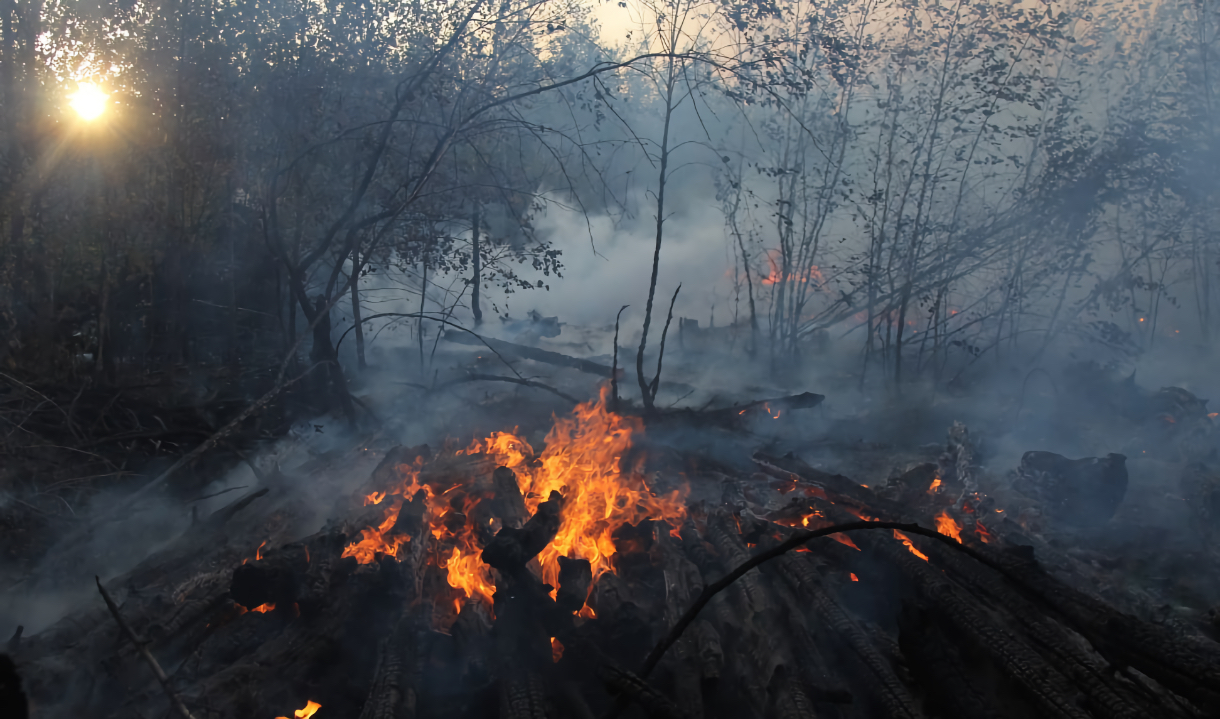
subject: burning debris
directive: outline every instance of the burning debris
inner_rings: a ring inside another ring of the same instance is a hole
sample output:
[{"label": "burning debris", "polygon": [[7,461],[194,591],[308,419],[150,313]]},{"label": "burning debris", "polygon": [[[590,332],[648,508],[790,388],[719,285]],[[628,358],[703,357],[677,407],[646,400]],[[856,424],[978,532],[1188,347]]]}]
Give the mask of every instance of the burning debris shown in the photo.
[{"label": "burning debris", "polygon": [[[87,611],[12,647],[41,717],[164,713],[167,700],[195,719],[250,717],[295,717],[383,719],[429,716],[532,718],[567,716],[734,717],[1204,717],[1220,711],[1220,647],[1187,625],[1148,622],[1138,596],[1107,602],[1066,580],[1098,571],[1023,527],[984,492],[978,452],[965,425],[955,424],[939,462],[919,464],[873,489],[795,458],[756,452],[746,465],[732,466],[649,444],[643,420],[609,410],[605,394],[556,420],[540,452],[515,433],[498,432],[462,448],[397,447],[388,451],[366,482],[338,504],[343,520],[302,539],[279,533],[286,518],[278,511],[242,529],[234,519],[252,500],[245,497],[102,591],[110,610]],[[1016,488],[1035,498],[1055,521],[1103,524],[1123,501],[1128,477],[1122,456],[1075,460],[1033,451],[1023,459]],[[166,679],[158,688],[148,667]]]}]

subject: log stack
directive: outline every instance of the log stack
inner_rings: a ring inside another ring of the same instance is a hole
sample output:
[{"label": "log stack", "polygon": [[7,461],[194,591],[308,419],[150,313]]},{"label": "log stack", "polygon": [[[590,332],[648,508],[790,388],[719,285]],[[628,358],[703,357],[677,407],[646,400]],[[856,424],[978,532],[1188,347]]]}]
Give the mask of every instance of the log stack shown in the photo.
[{"label": "log stack", "polygon": [[[689,459],[684,477],[652,477],[657,487],[681,481],[689,485],[686,517],[680,522],[647,520],[616,530],[610,571],[596,571],[587,559],[560,558],[557,587],[544,583],[537,560],[565,523],[565,490],[528,503],[512,470],[483,455],[435,456],[424,448],[394,449],[361,488],[338,505],[350,508],[352,519],[248,553],[217,539],[237,510],[203,526],[109,585],[119,610],[166,672],[173,690],[195,719],[280,718],[312,707],[317,718],[503,717],[507,719],[612,716],[696,719],[720,717],[1022,719],[1196,718],[1220,715],[1220,646],[1184,626],[1150,622],[1047,569],[1068,562],[989,509],[978,488],[968,434],[956,426],[943,466],[923,465],[876,491],[788,456],[753,455],[751,469]],[[36,717],[165,717],[172,701],[101,603],[11,647]],[[651,672],[644,658],[710,586],[735,568],[801,532],[864,519],[940,527],[941,538],[876,529],[816,539],[747,572],[710,601]],[[492,599],[464,593],[447,579],[450,540],[467,522],[495,582]],[[380,520],[396,548],[362,563],[349,547]],[[362,498],[391,493],[409,464],[415,484],[395,500],[393,522],[379,519],[388,507]],[[266,531],[256,521],[242,532]]]}]

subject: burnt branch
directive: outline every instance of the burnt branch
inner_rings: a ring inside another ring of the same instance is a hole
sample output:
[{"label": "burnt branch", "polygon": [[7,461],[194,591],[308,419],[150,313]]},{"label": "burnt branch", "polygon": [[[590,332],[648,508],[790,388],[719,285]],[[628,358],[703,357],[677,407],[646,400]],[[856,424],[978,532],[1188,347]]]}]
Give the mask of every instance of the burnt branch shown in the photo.
[{"label": "burnt branch", "polygon": [[147,648],[147,644],[137,637],[134,631],[122,616],[117,605],[101,583],[100,578],[95,576],[97,587],[109,610],[122,632],[139,652],[150,667],[177,712],[185,719],[195,719],[172,687],[168,677],[160,665]]}]

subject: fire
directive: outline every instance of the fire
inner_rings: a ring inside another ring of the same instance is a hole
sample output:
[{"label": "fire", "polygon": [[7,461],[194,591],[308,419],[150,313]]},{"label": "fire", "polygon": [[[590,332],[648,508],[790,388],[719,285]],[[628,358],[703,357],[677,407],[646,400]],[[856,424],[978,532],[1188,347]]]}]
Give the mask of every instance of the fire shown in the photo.
[{"label": "fire", "polygon": [[858,582],[859,580],[856,574],[854,573],[850,573],[850,578],[852,582]]},{"label": "fire", "polygon": [[375,528],[368,528],[361,531],[361,540],[347,546],[341,556],[345,557],[354,556],[360,564],[367,564],[373,561],[377,553],[381,553],[396,557],[400,546],[410,539],[406,536],[394,534],[386,536],[397,520],[401,507],[401,503],[387,513],[381,524]]},{"label": "fire", "polygon": [[[450,585],[463,591],[467,599],[477,595],[489,604],[495,591],[495,587],[490,568],[481,561],[477,552],[469,553],[464,555],[460,547],[454,546],[448,559],[442,561],[439,566],[447,570],[447,580]],[[459,599],[455,601],[456,610],[460,613],[463,602]]]},{"label": "fire", "polygon": [[379,504],[387,497],[385,492],[374,491],[365,497],[365,506],[371,504],[375,505]]},{"label": "fire", "polygon": [[910,552],[924,561],[928,561],[928,557],[914,546],[908,537],[896,530],[893,530],[894,537],[900,540],[907,547]]},{"label": "fire", "polygon": [[[319,703],[309,700],[303,709],[296,710],[292,713],[296,719],[308,719],[314,715],[321,706]],[[285,717],[279,717],[276,719],[288,719]]]},{"label": "fire", "polygon": [[[615,414],[606,409],[608,390],[604,388],[598,400],[578,405],[570,417],[557,418],[539,458],[525,440],[509,432],[497,432],[457,454],[487,454],[500,464],[514,470],[527,509],[531,514],[555,490],[564,496],[560,528],[554,540],[538,556],[544,583],[558,587],[559,556],[588,559],[595,579],[611,569],[610,557],[617,551],[612,534],[621,527],[648,519],[668,522],[675,530],[685,520],[685,490],[656,495],[646,484],[640,463],[624,469],[622,460],[631,448],[633,438],[643,431],[642,419]],[[390,488],[385,494],[408,498],[423,488],[427,500],[429,528],[437,544],[436,564],[446,570],[448,583],[469,598],[477,598],[490,604],[495,590],[494,572],[480,557],[486,533],[470,518],[479,504],[487,497],[462,484],[436,494],[429,485],[419,483],[422,460],[413,465],[400,465],[398,469],[404,478],[400,487]],[[349,545],[342,554],[367,565],[379,553],[395,557],[409,538],[392,532],[403,505],[398,501],[378,526],[362,530],[360,540]],[[459,613],[463,600],[454,601]]]},{"label": "fire", "polygon": [[[823,518],[819,510],[815,510],[814,512],[803,517],[801,521],[801,525],[806,528],[816,530],[830,525],[830,523]],[[857,551],[861,551],[857,545],[845,533],[838,533],[826,535],[831,539]],[[780,521],[776,523],[786,524],[786,522]]]},{"label": "fire", "polygon": [[761,280],[763,285],[774,285],[784,281],[805,283],[812,282],[820,286],[824,283],[824,278],[818,265],[812,265],[804,272],[794,270],[788,272],[786,278],[781,269],[780,252],[774,249],[766,251],[769,267],[769,274]]},{"label": "fire", "polygon": [[261,549],[266,545],[267,541],[265,539],[259,546],[256,550],[256,561],[260,561],[262,558],[261,553]]},{"label": "fire", "polygon": [[943,511],[935,517],[936,528],[939,533],[952,537],[960,543],[962,541],[961,536],[961,526],[945,511]]},{"label": "fire", "polygon": [[551,637],[550,639],[552,650],[552,659],[554,663],[559,662],[562,657],[564,650],[564,645],[555,637]]},{"label": "fire", "polygon": [[265,603],[249,610],[249,611],[259,613],[268,613],[275,610],[275,603]]},{"label": "fire", "polygon": [[941,478],[935,477],[927,491],[929,495],[936,493],[942,482]]},{"label": "fire", "polygon": [[662,496],[654,494],[644,482],[641,463],[624,470],[622,460],[632,445],[632,438],[643,431],[642,419],[615,414],[606,409],[608,388],[603,387],[598,400],[578,405],[570,417],[557,419],[545,441],[546,445],[536,468],[525,463],[528,443],[503,433],[495,435],[479,447],[516,472],[527,508],[531,513],[555,490],[564,496],[561,526],[555,538],[538,556],[543,572],[542,580],[553,587],[558,585],[558,557],[585,558],[592,566],[594,580],[611,569],[610,558],[617,550],[611,535],[618,529],[648,519],[668,522],[672,527],[679,527],[686,516],[685,489]]}]

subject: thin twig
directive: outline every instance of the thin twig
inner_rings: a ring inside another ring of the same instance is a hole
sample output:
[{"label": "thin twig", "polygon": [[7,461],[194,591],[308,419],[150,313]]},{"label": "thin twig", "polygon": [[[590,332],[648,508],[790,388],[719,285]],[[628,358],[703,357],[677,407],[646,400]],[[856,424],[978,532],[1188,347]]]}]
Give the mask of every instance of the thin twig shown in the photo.
[{"label": "thin twig", "polygon": [[580,404],[580,400],[557,389],[535,381],[523,378],[499,376],[474,373],[470,373],[465,377],[445,383],[436,387],[437,390],[458,384],[473,381],[495,381],[506,382],[539,389],[546,391],[574,404]]},{"label": "thin twig", "polygon": [[619,334],[620,320],[622,312],[630,306],[628,305],[623,305],[618,312],[616,316],[614,340],[613,341],[613,353],[611,377],[612,401],[611,410],[617,412],[619,407],[617,365],[618,346]]},{"label": "thin twig", "polygon": [[139,639],[131,627],[122,616],[117,606],[100,581],[100,577],[95,576],[95,580],[100,593],[112,615],[123,632],[149,665],[178,713],[185,719],[195,719],[191,714],[173,688],[167,675],[148,649],[146,643]]},{"label": "thin twig", "polygon": [[662,362],[664,355],[666,338],[672,319],[674,305],[681,288],[681,282],[676,289],[671,301],[660,341],[656,374],[649,388],[652,402],[654,401],[659,388],[659,383],[661,376],[662,366]]}]

